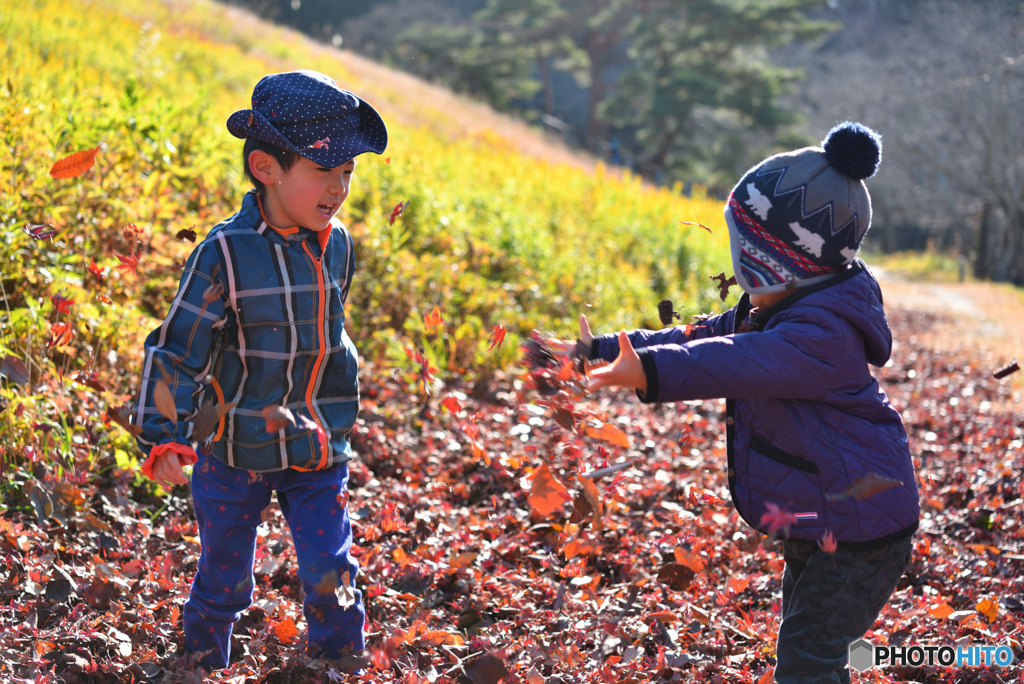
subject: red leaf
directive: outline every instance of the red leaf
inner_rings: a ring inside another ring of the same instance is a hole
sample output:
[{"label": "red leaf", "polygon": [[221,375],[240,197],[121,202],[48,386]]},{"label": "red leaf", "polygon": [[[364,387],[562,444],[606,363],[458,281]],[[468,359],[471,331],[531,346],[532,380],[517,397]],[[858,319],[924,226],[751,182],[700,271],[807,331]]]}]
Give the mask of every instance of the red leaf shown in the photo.
[{"label": "red leaf", "polygon": [[24,232],[35,240],[46,239],[50,239],[52,243],[52,237],[59,231],[51,224],[26,224],[23,228]]},{"label": "red leaf", "polygon": [[713,280],[717,280],[721,299],[723,302],[727,298],[730,286],[737,285],[737,282],[735,276],[731,276],[727,280],[723,272],[710,278]]},{"label": "red leaf", "polygon": [[496,347],[500,347],[504,340],[506,332],[506,328],[500,324],[494,326],[493,331],[487,340],[490,342],[489,351]]},{"label": "red leaf", "polygon": [[837,543],[832,532],[830,530],[826,530],[821,540],[818,541],[819,548],[826,553],[831,554],[835,553],[837,549]]},{"label": "red leaf", "polygon": [[100,145],[94,148],[77,152],[63,158],[54,163],[49,172],[53,178],[70,178],[79,176],[85,173],[93,166],[96,156],[100,149]]},{"label": "red leaf", "polygon": [[70,297],[65,297],[62,291],[51,296],[51,301],[57,309],[58,315],[70,313],[70,308],[75,302]]},{"label": "red leaf", "polygon": [[462,410],[462,406],[457,397],[453,395],[448,395],[441,403],[443,407],[453,414],[457,413]]},{"label": "red leaf", "polygon": [[116,267],[126,275],[130,273],[135,274],[137,270],[138,265],[141,255],[141,251],[136,255],[134,251],[125,256],[115,252],[113,253],[121,263]]},{"label": "red leaf", "polygon": [[768,526],[769,534],[774,535],[777,531],[781,529],[787,537],[791,526],[797,523],[797,518],[793,513],[782,509],[776,504],[772,502],[765,502],[767,512],[763,514],[760,520],[760,526]]},{"label": "red leaf", "polygon": [[290,410],[282,406],[266,406],[262,411],[262,415],[266,423],[266,431],[269,433],[274,433],[282,429],[287,425],[296,426],[296,419]]},{"label": "red leaf", "polygon": [[435,306],[432,311],[424,316],[424,322],[427,329],[436,328],[440,328],[443,324],[443,317],[439,306]]},{"label": "red leaf", "polygon": [[88,268],[88,272],[98,280],[98,281],[103,282],[106,277],[106,272],[101,268],[97,265],[94,259],[90,258]]},{"label": "red leaf", "polygon": [[100,294],[95,298],[99,301],[105,304],[110,305],[113,303],[111,298],[108,295]]},{"label": "red leaf", "polygon": [[532,478],[532,488],[528,500],[531,507],[542,517],[548,517],[565,503],[572,499],[564,485],[556,479],[545,463],[538,468],[534,472]]},{"label": "red leaf", "polygon": [[405,202],[399,202],[394,208],[390,214],[389,219],[389,225],[393,225],[395,220],[403,214],[404,210],[408,206],[409,202],[407,199]]}]

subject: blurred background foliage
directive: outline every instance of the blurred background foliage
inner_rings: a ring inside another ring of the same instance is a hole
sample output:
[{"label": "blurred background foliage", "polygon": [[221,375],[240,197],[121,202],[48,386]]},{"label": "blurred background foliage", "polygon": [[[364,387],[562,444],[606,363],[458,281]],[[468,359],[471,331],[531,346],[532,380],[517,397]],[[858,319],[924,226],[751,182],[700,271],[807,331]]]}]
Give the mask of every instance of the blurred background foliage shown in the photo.
[{"label": "blurred background foliage", "polygon": [[721,198],[745,169],[771,152],[817,142],[836,121],[856,118],[884,133],[885,160],[871,185],[876,212],[868,246],[881,251],[934,250],[967,260],[975,276],[1024,285],[1024,127],[1018,123],[1024,96],[1024,2],[1016,0],[479,0],[230,0],[319,39],[462,91],[524,118],[573,144],[659,184],[700,182]]}]

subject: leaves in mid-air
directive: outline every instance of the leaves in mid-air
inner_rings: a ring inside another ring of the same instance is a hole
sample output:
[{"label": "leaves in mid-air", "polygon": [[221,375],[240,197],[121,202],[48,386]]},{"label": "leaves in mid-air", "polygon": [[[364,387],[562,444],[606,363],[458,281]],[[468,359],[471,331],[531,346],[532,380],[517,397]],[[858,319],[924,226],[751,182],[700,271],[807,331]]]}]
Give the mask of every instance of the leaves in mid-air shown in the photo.
[{"label": "leaves in mid-air", "polygon": [[666,299],[660,301],[658,305],[659,319],[663,325],[669,325],[676,319],[680,319],[680,314],[674,310],[671,300]]},{"label": "leaves in mid-air", "polygon": [[730,286],[737,285],[735,275],[731,276],[727,279],[724,272],[717,275],[711,276],[711,279],[718,281],[719,294],[722,301],[725,301],[728,295]]},{"label": "leaves in mid-air", "polygon": [[321,450],[321,454],[326,454],[328,446],[328,437],[326,431],[316,422],[304,415],[298,415],[298,424],[305,429],[312,431],[317,434],[319,446]]},{"label": "leaves in mid-air", "polygon": [[698,226],[710,233],[712,232],[710,228],[698,222],[684,221],[680,221],[681,224],[686,225]]},{"label": "leaves in mid-air", "polygon": [[100,146],[95,146],[97,147],[73,153],[64,157],[53,164],[49,172],[51,177],[59,179],[76,177],[85,173],[93,166],[96,156],[100,150]]},{"label": "leaves in mid-air", "polygon": [[856,479],[849,488],[841,492],[833,494],[826,494],[826,500],[831,501],[837,501],[853,497],[857,500],[863,500],[876,495],[891,488],[902,486],[903,482],[898,479],[887,477],[872,471],[861,477]]},{"label": "leaves in mid-air", "polygon": [[267,433],[275,433],[287,426],[287,425],[296,426],[296,420],[294,415],[290,410],[283,406],[275,405],[265,406],[262,412],[262,416],[265,420]]},{"label": "leaves in mid-air", "polygon": [[442,313],[439,306],[435,305],[432,311],[424,316],[424,324],[427,330],[437,329],[438,330],[442,327],[444,322]]},{"label": "leaves in mid-air", "polygon": [[506,330],[505,326],[497,323],[494,327],[492,332],[488,338],[490,343],[488,351],[492,350],[496,347],[500,347],[505,338]]},{"label": "leaves in mid-air", "polygon": [[22,361],[18,358],[10,355],[5,355],[0,362],[0,375],[7,377],[10,381],[20,385],[27,383],[30,377],[28,369]]},{"label": "leaves in mid-air", "polygon": [[33,240],[50,239],[52,243],[53,236],[59,231],[52,224],[46,223],[48,224],[26,224],[23,228],[24,232],[30,236]]},{"label": "leaves in mid-air", "polygon": [[57,310],[58,315],[70,313],[70,307],[74,305],[75,301],[69,297],[65,297],[63,290],[55,294],[51,295],[51,302]]},{"label": "leaves in mid-air", "polygon": [[833,534],[830,530],[826,530],[822,537],[818,542],[819,548],[826,553],[831,554],[835,553],[837,549],[837,543]]},{"label": "leaves in mid-air", "polygon": [[787,538],[791,527],[796,524],[798,520],[794,513],[784,509],[771,501],[765,502],[766,512],[761,516],[759,524],[762,526],[767,526],[769,534],[775,536],[780,529]]},{"label": "leaves in mid-air", "polygon": [[196,241],[197,235],[193,225],[193,227],[188,229],[182,229],[176,232],[175,238],[182,240],[186,240],[193,243]]},{"label": "leaves in mid-air", "polygon": [[546,464],[541,464],[532,474],[532,486],[528,500],[531,507],[542,517],[548,517],[566,503],[572,499],[565,487],[551,472]]},{"label": "leaves in mid-air", "polygon": [[389,216],[389,225],[393,225],[396,219],[402,216],[403,212],[407,207],[410,201],[406,200],[405,202],[399,202],[394,208],[391,212]]},{"label": "leaves in mid-air", "polygon": [[1009,364],[993,372],[993,378],[997,379],[1001,379],[1020,370],[1016,357]]},{"label": "leaves in mid-air", "polygon": [[120,262],[116,267],[126,275],[136,273],[141,255],[141,249],[139,253],[135,253],[134,251],[130,251],[128,255],[122,255],[115,251],[114,255]]}]

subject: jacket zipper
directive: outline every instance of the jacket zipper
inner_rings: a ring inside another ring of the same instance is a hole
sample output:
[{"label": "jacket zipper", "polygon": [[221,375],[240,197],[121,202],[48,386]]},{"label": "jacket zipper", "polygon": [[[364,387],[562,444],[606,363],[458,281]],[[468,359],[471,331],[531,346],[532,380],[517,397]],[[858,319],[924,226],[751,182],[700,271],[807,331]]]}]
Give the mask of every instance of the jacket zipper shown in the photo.
[{"label": "jacket zipper", "polygon": [[[314,364],[310,382],[307,387],[306,396],[306,403],[313,421],[327,434],[313,407],[312,397],[314,386],[324,359],[326,350],[325,320],[326,314],[325,310],[326,302],[325,286],[322,269],[322,257],[315,257],[310,251],[307,245],[303,242],[303,248],[307,255],[313,262],[316,270],[319,300],[317,313],[319,348],[317,357]],[[318,470],[327,466],[328,448],[323,448],[320,461],[314,469]]]}]

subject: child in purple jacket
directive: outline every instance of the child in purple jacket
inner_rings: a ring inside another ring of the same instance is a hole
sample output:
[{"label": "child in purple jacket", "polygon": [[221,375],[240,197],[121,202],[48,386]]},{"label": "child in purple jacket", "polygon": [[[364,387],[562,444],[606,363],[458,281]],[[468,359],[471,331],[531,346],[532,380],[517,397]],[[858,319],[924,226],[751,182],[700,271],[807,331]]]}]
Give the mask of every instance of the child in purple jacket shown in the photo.
[{"label": "child in purple jacket", "polygon": [[[890,358],[891,340],[878,284],[856,254],[871,221],[870,198],[863,179],[873,175],[882,156],[879,135],[858,124],[844,123],[832,130],[823,145],[772,156],[748,171],[729,196],[725,212],[736,279],[745,294],[735,308],[692,326],[593,337],[583,316],[578,353],[613,363],[590,372],[590,390],[612,385],[635,388],[642,403],[727,398],[728,479],[733,501],[744,520],[761,532],[785,534],[782,616],[777,645],[776,681],[786,683],[849,682],[848,648],[871,627],[909,563],[920,511],[915,476],[902,420],[866,366],[882,366]],[[571,344],[557,341],[554,345],[568,354]]]}]

